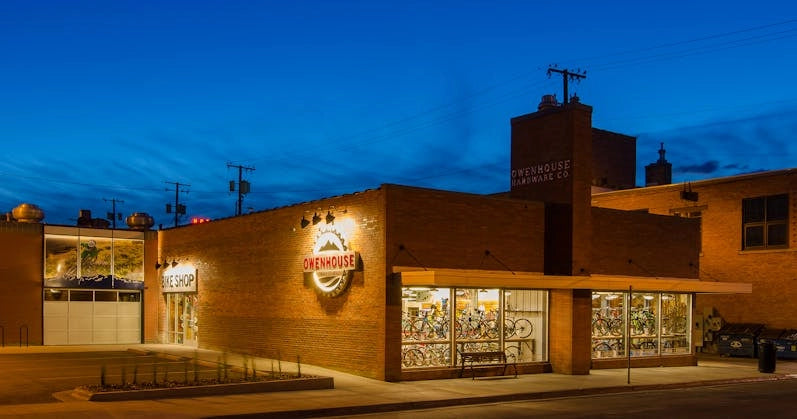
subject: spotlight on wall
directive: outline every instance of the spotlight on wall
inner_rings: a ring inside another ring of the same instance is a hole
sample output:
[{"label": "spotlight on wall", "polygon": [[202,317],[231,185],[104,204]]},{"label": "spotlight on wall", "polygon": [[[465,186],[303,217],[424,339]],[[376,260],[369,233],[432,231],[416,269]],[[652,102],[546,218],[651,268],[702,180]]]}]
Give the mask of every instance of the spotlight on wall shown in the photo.
[{"label": "spotlight on wall", "polygon": [[312,218],[312,224],[314,225],[318,224],[321,220],[321,217],[316,213],[315,212]]},{"label": "spotlight on wall", "polygon": [[329,224],[333,223],[335,216],[331,214],[331,211],[328,211],[328,213],[325,218],[326,223]]},{"label": "spotlight on wall", "polygon": [[155,267],[156,270],[159,269],[164,265],[159,262],[156,262]]},{"label": "spotlight on wall", "polygon": [[303,214],[301,221],[300,222],[301,228],[306,228],[310,223],[310,221],[305,218]]},{"label": "spotlight on wall", "polygon": [[179,263],[175,260],[174,259],[171,263],[172,268],[173,267],[176,267],[178,264]]}]

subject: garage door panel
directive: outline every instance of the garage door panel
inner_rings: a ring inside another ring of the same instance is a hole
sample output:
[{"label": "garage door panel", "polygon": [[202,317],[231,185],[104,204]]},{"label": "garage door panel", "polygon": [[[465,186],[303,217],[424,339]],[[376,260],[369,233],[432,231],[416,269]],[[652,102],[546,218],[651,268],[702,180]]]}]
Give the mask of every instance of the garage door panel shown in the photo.
[{"label": "garage door panel", "polygon": [[114,302],[95,302],[94,311],[94,316],[117,316],[117,307],[118,303]]},{"label": "garage door panel", "polygon": [[[141,343],[141,302],[91,301],[43,301],[44,345],[87,344]],[[85,298],[85,291],[81,296]]]}]

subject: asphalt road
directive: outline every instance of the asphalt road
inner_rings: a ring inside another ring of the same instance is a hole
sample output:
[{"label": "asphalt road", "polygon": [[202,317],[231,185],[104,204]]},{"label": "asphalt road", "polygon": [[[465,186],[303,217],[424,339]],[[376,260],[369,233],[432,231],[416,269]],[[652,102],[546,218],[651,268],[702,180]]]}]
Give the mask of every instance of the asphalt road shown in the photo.
[{"label": "asphalt road", "polygon": [[[82,385],[95,385],[100,384],[103,366],[105,370],[105,382],[111,384],[121,383],[123,375],[125,382],[131,382],[135,379],[139,382],[153,381],[153,372],[157,373],[157,380],[161,381],[165,379],[174,381],[193,380],[194,374],[194,367],[191,361],[164,358],[128,351],[117,352],[84,352],[21,354],[3,354],[0,358],[0,405],[36,403],[59,402],[52,395],[57,392],[71,390]],[[199,378],[215,378],[219,373],[218,369],[198,366]]]},{"label": "asphalt road", "polygon": [[478,405],[360,415],[355,417],[406,418],[431,418],[435,419],[456,418],[600,418],[618,417],[647,419],[658,418],[752,418],[776,417],[780,418],[797,417],[797,380],[775,381],[655,391],[642,391],[619,394]]}]

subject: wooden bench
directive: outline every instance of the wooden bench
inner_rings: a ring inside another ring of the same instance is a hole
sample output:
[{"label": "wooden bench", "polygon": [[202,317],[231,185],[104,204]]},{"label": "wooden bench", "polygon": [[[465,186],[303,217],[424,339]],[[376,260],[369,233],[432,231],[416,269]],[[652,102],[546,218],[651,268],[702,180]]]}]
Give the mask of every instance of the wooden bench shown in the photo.
[{"label": "wooden bench", "polygon": [[517,367],[515,362],[508,362],[506,355],[503,351],[490,351],[486,352],[459,352],[462,360],[462,366],[459,376],[462,377],[467,366],[470,366],[472,374],[472,379],[475,380],[475,367],[494,367],[498,366],[503,367],[502,375],[505,375],[507,367],[511,365],[514,369],[515,377],[517,377]]}]

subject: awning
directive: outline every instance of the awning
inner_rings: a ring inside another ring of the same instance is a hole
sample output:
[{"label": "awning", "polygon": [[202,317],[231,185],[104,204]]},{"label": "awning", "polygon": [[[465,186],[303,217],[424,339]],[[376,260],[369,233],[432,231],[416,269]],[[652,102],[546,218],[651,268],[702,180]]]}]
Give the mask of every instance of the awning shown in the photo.
[{"label": "awning", "polygon": [[707,281],[694,278],[648,277],[611,275],[568,276],[547,275],[537,272],[522,272],[446,269],[434,269],[422,270],[424,268],[393,266],[394,275],[400,278],[403,286],[418,286],[484,288],[549,289],[588,289],[606,291],[627,291],[630,285],[634,291],[665,291],[685,293],[712,293],[745,294],[752,293],[752,284],[743,283]]}]

